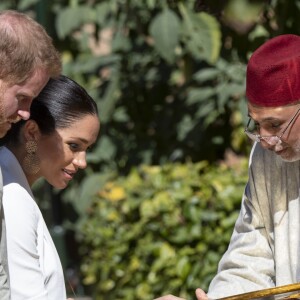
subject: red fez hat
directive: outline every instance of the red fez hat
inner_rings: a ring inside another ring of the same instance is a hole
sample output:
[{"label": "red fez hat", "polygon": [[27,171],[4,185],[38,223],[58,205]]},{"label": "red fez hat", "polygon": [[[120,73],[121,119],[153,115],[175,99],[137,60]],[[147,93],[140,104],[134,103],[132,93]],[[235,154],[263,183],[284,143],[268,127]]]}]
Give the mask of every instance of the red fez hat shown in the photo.
[{"label": "red fez hat", "polygon": [[246,89],[246,95],[249,102],[259,106],[272,107],[283,106],[300,100],[300,36],[290,34],[286,34],[275,37],[269,40],[257,49],[252,55],[247,66]]}]

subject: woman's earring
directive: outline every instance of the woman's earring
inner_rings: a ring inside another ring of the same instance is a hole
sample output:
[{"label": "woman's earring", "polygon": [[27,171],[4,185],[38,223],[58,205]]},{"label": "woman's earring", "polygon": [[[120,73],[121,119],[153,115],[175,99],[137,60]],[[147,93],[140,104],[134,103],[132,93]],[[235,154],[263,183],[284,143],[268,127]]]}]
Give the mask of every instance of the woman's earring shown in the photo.
[{"label": "woman's earring", "polygon": [[23,164],[24,172],[28,174],[33,175],[37,173],[40,169],[40,161],[36,153],[37,149],[37,142],[33,140],[29,141],[27,141],[25,145],[26,152],[26,156],[24,157]]}]

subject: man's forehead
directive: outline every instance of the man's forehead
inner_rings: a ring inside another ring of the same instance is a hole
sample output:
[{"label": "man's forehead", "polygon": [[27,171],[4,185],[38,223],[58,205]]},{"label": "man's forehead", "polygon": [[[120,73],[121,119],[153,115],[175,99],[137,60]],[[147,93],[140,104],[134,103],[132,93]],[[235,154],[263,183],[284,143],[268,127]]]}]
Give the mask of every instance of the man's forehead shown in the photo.
[{"label": "man's forehead", "polygon": [[291,115],[298,107],[299,109],[299,104],[288,105],[284,106],[272,107],[266,107],[254,105],[250,103],[248,103],[248,115],[255,120],[264,121],[284,120],[285,119]]},{"label": "man's forehead", "polygon": [[49,79],[49,77],[48,73],[44,70],[39,70],[35,72],[23,82],[19,85],[19,92],[34,98],[38,96],[42,89],[46,84]]}]

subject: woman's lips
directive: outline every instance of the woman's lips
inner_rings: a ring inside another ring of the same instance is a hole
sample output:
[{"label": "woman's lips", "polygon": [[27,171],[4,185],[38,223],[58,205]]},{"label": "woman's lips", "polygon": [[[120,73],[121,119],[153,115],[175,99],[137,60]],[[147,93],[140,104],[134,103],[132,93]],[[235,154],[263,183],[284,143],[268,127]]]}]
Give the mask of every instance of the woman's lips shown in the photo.
[{"label": "woman's lips", "polygon": [[68,179],[72,179],[76,173],[75,171],[71,171],[66,169],[63,169],[63,171]]}]

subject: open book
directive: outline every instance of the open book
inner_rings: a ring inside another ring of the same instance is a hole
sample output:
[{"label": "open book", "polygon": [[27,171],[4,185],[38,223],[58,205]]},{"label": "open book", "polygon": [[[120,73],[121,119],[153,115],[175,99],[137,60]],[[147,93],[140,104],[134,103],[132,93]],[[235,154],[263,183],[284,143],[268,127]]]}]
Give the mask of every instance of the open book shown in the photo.
[{"label": "open book", "polygon": [[219,298],[218,300],[271,300],[298,299],[300,300],[300,283],[295,283],[297,284],[292,284],[265,289],[246,293],[242,294],[235,295],[223,298]]}]

